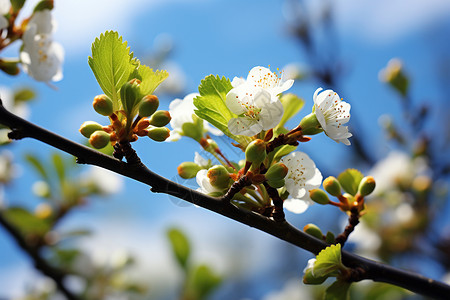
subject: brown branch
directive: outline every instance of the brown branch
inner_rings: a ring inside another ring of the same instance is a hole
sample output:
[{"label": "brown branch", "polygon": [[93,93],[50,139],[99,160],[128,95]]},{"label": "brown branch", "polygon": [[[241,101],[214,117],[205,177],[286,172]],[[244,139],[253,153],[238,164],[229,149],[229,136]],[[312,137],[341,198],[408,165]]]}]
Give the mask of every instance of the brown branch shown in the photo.
[{"label": "brown branch", "polygon": [[5,219],[1,211],[0,212],[0,223],[3,227],[11,236],[16,242],[22,250],[28,254],[33,261],[36,269],[46,276],[50,278],[55,282],[58,289],[68,300],[80,300],[83,298],[72,293],[65,285],[64,280],[67,274],[64,272],[50,265],[41,255],[39,251],[39,247],[30,246],[26,241],[22,234],[11,224]]},{"label": "brown branch", "polygon": [[252,180],[247,175],[243,175],[239,180],[235,181],[226,193],[221,199],[221,201],[228,202],[234,197],[234,195],[241,191],[243,188],[252,184]]},{"label": "brown branch", "polygon": [[268,194],[272,200],[274,205],[274,211],[273,209],[272,215],[273,219],[277,222],[284,222],[285,220],[285,216],[283,208],[283,201],[279,195],[278,190],[270,186],[267,182],[267,181],[263,183],[266,189]]},{"label": "brown branch", "polygon": [[[0,123],[14,130],[14,137],[28,137],[39,140],[51,146],[73,155],[83,162],[104,168],[151,186],[153,192],[162,192],[179,198],[242,223],[260,230],[308,251],[316,254],[329,245],[301,231],[286,222],[277,222],[253,212],[238,208],[228,202],[205,195],[171,181],[151,171],[143,165],[129,164],[64,138],[37,126],[10,113],[0,105]],[[435,299],[446,299],[450,293],[450,286],[414,273],[408,272],[366,259],[342,250],[343,263],[350,268],[360,268],[365,270],[363,279],[389,283]]]},{"label": "brown branch", "polygon": [[348,224],[345,228],[343,232],[336,237],[335,242],[337,244],[339,243],[343,247],[349,236],[354,230],[355,228],[359,223],[359,218],[360,216],[357,207],[353,207],[350,211],[350,215],[348,219]]}]

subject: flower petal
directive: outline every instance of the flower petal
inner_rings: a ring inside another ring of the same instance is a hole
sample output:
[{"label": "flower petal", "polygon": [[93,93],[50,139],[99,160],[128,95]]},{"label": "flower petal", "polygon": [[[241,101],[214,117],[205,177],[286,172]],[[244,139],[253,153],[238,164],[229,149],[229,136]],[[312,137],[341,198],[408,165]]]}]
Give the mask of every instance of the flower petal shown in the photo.
[{"label": "flower petal", "polygon": [[307,209],[312,203],[313,202],[297,199],[289,198],[284,201],[284,207],[288,210],[294,213],[299,214],[305,212]]},{"label": "flower petal", "polygon": [[0,15],[0,30],[7,28],[9,24],[8,20],[4,17],[5,16]]},{"label": "flower petal", "polygon": [[237,117],[239,118],[234,118],[229,120],[228,125],[228,127],[231,133],[235,135],[238,135],[253,136],[259,133],[263,128],[261,124],[256,119],[252,119],[244,117]]},{"label": "flower petal", "polygon": [[232,86],[234,87],[238,87],[238,86],[246,83],[246,80],[241,77],[234,77],[231,83]]}]

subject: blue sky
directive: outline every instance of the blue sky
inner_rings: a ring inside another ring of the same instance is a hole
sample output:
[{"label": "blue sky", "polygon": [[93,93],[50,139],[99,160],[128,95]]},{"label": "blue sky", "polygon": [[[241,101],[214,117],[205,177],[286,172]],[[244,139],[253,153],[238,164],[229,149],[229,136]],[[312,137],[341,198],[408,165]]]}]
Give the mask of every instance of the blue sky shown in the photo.
[{"label": "blue sky", "polygon": [[[138,58],[152,52],[155,39],[162,32],[172,37],[175,47],[170,59],[176,62],[187,75],[186,93],[195,92],[201,79],[212,73],[229,77],[244,76],[256,65],[280,67],[292,62],[303,62],[305,58],[300,48],[288,32],[289,13],[283,1],[259,1],[155,0],[106,1],[67,0],[56,1],[54,13],[59,26],[54,38],[65,47],[64,80],[55,84],[57,91],[33,81],[24,74],[14,78],[0,74],[0,85],[16,87],[27,83],[38,90],[39,99],[31,105],[32,113],[30,119],[39,125],[80,142],[85,142],[77,130],[83,121],[92,120],[105,123],[91,108],[92,98],[101,92],[87,63],[91,44],[95,37],[107,30],[117,30],[127,41]],[[443,0],[422,1],[412,0],[405,8],[405,1],[374,1],[335,1],[334,13],[339,44],[327,40],[322,45],[338,51],[347,68],[346,76],[340,81],[339,95],[352,105],[352,115],[357,116],[361,131],[371,139],[367,147],[378,157],[383,157],[391,147],[381,141],[382,135],[377,122],[379,115],[386,113],[398,114],[400,108],[394,93],[378,80],[378,72],[392,56],[401,58],[412,77],[414,98],[421,101],[438,97],[441,92],[436,76],[440,56],[448,54],[450,27],[450,2]],[[197,251],[196,260],[209,262],[224,272],[236,272],[236,266],[229,268],[227,259],[241,253],[246,267],[241,273],[249,275],[269,270],[274,265],[260,265],[258,260],[263,258],[264,251],[256,251],[256,255],[242,254],[242,247],[253,245],[260,249],[277,249],[286,245],[265,235],[195,207],[180,207],[178,202],[163,195],[152,195],[148,188],[127,179],[125,191],[110,200],[95,201],[88,207],[75,214],[64,226],[86,225],[97,230],[96,242],[82,241],[83,247],[101,253],[114,249],[131,251],[144,261],[145,272],[169,265],[167,278],[176,278],[177,273],[169,257],[163,231],[170,225],[179,224],[193,239]],[[181,161],[193,160],[193,151],[199,151],[198,145],[189,140],[160,144],[144,140],[137,142],[135,147],[145,163],[153,170],[169,178],[177,179],[176,168]],[[0,229],[0,291],[10,290],[11,295],[20,294],[26,281],[33,277],[31,265],[4,232]],[[324,136],[319,136],[301,148],[313,157],[318,166],[337,173],[352,165],[349,160],[342,160],[347,150],[344,145],[335,143]],[[22,165],[22,175],[8,193],[12,203],[23,203],[31,194],[30,189],[17,187],[30,186],[37,177]],[[26,151],[32,151],[45,157],[52,149],[35,141],[25,140],[10,147],[18,159]],[[318,86],[314,81],[296,84],[291,90],[306,100],[305,109],[299,115],[306,115],[312,105],[312,94]],[[289,214],[288,218],[299,227],[313,220],[320,212],[315,208],[300,217]],[[306,1],[311,16],[317,15],[317,1]],[[230,237],[241,240],[243,244],[224,247]],[[167,109],[171,98],[161,97],[162,107]],[[432,112],[439,125],[443,112]],[[115,233],[115,241],[111,242],[111,232]],[[275,286],[268,285],[266,292]]]}]

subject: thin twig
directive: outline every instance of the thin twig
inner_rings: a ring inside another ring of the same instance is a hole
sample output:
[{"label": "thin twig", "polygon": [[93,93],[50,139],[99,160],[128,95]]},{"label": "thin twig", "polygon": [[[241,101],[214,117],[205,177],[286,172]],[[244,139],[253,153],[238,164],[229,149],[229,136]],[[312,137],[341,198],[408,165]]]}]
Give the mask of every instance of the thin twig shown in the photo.
[{"label": "thin twig", "polygon": [[359,223],[359,216],[360,218],[359,212],[357,207],[353,207],[350,211],[350,214],[348,220],[348,224],[345,228],[343,232],[336,237],[335,242],[337,244],[339,243],[343,247],[349,236],[354,230],[355,228]]},{"label": "thin twig", "polygon": [[[99,166],[148,185],[152,187],[152,191],[161,192],[172,195],[229,218],[258,229],[310,252],[316,254],[328,246],[326,243],[303,232],[294,227],[287,222],[277,222],[253,212],[238,208],[231,204],[195,191],[171,181],[151,171],[143,165],[128,164],[112,157],[71,141],[35,125],[7,111],[0,103],[0,123],[20,133],[19,136],[33,138],[73,155],[88,164]],[[352,268],[360,268],[365,270],[363,279],[389,283],[435,299],[446,299],[450,293],[450,286],[414,273],[408,272],[366,259],[342,250],[342,258],[345,265]]]},{"label": "thin twig", "polygon": [[39,252],[39,248],[28,245],[28,244],[22,234],[11,224],[5,219],[1,211],[0,212],[0,223],[3,227],[11,236],[17,243],[30,257],[33,260],[35,268],[50,278],[55,282],[58,289],[69,300],[81,300],[82,298],[78,296],[73,293],[65,286],[64,281],[66,273],[48,264],[46,260],[41,256]]}]

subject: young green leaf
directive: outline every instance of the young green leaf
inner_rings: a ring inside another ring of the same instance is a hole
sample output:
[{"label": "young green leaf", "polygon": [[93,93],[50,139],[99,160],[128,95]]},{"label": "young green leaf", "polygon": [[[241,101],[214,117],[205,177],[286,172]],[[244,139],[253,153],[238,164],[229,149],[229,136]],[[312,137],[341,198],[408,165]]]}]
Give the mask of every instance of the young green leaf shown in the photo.
[{"label": "young green leaf", "polygon": [[178,262],[183,269],[187,269],[187,264],[190,254],[190,245],[188,240],[186,236],[179,230],[175,228],[173,228],[168,230],[167,234],[170,241],[171,242],[172,250]]},{"label": "young green leaf", "polygon": [[57,175],[60,182],[64,181],[65,177],[65,168],[64,163],[62,158],[58,153],[57,155],[56,153],[52,155],[52,161]]},{"label": "young green leaf", "polygon": [[97,37],[92,45],[92,57],[88,57],[88,62],[102,90],[113,102],[114,111],[119,110],[119,91],[123,84],[129,80],[130,76],[137,67],[138,67],[139,63],[136,59],[133,59],[133,54],[131,53],[126,41],[122,43],[122,37],[116,32],[112,31],[108,31]]},{"label": "young green leaf", "polygon": [[44,180],[48,182],[50,180],[46,170],[45,170],[44,166],[41,162],[35,155],[31,154],[27,154],[26,156],[25,154],[25,158],[28,162],[37,172],[42,178]]},{"label": "young green leaf", "polygon": [[18,103],[31,101],[32,100],[36,97],[36,95],[35,91],[30,88],[22,88],[20,89],[15,91],[14,94],[14,103]]},{"label": "young green leaf", "polygon": [[48,220],[41,219],[36,216],[25,209],[21,207],[10,207],[2,212],[4,215],[5,219],[18,229],[24,234],[32,234],[43,235],[49,231],[51,227]]},{"label": "young green leaf", "polygon": [[364,176],[361,172],[355,169],[347,169],[338,176],[338,180],[344,190],[348,193],[354,196],[357,193],[359,185]]},{"label": "young green leaf", "polygon": [[131,76],[129,79],[137,78],[141,81],[140,88],[140,92],[142,96],[148,95],[153,93],[156,88],[169,76],[168,72],[165,70],[159,70],[155,71],[147,66],[141,64]]},{"label": "young green leaf", "polygon": [[25,0],[12,0],[10,1],[14,12],[18,12],[23,6],[25,2]]},{"label": "young green leaf", "polygon": [[41,11],[47,9],[52,10],[54,7],[54,1],[52,0],[42,0],[37,4],[36,5],[33,11],[34,12],[36,12]]},{"label": "young green leaf", "polygon": [[304,100],[291,93],[289,93],[284,95],[280,98],[280,100],[284,108],[284,112],[281,120],[279,124],[275,127],[275,132],[279,127],[283,127],[287,121],[293,117],[301,110],[304,105]]},{"label": "young green leaf", "polygon": [[335,235],[330,231],[328,231],[326,235],[326,240],[325,238],[326,243],[331,244],[335,242]]},{"label": "young green leaf", "polygon": [[273,163],[277,162],[283,157],[287,155],[293,151],[296,150],[297,146],[285,145],[278,147],[277,150],[273,151],[274,153],[272,161]]},{"label": "young green leaf", "polygon": [[205,299],[219,286],[222,281],[221,277],[214,273],[209,266],[205,265],[199,265],[189,274],[187,291],[184,299]]},{"label": "young green leaf", "polygon": [[327,275],[332,276],[332,273],[342,268],[346,268],[344,267],[341,261],[341,244],[333,245],[326,248],[319,253],[316,258],[317,259],[314,265],[313,270],[314,276],[319,277],[325,276]]},{"label": "young green leaf", "polygon": [[209,122],[225,134],[245,147],[251,141],[250,138],[243,136],[236,136],[231,133],[228,128],[228,121],[231,119],[237,117],[228,108],[225,103],[227,94],[232,88],[231,82],[228,78],[210,75],[202,79],[199,89],[200,96],[196,97],[194,100],[194,104],[198,110],[195,110],[196,115]]},{"label": "young green leaf", "polygon": [[326,289],[324,300],[348,300],[349,298],[349,294],[348,292],[351,285],[351,282],[349,282],[341,280],[337,280],[330,286]]}]

